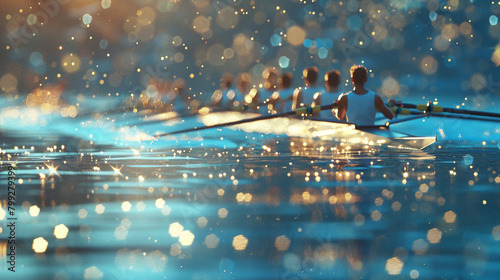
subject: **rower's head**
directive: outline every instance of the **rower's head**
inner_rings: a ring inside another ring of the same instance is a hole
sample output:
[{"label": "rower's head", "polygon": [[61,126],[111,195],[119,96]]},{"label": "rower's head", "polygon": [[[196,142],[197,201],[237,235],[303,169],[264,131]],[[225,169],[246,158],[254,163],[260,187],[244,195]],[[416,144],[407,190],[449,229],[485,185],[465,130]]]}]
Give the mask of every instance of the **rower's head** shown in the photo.
[{"label": "rower's head", "polygon": [[289,72],[285,72],[287,73],[282,74],[279,79],[279,87],[282,89],[290,88],[292,85],[293,75]]},{"label": "rower's head", "polygon": [[352,83],[356,86],[356,85],[360,86],[365,84],[367,82],[368,72],[366,68],[364,66],[360,65],[353,65],[350,70],[351,75],[351,79]]},{"label": "rower's head", "polygon": [[314,66],[313,67],[309,67],[304,69],[303,72],[303,77],[305,85],[309,87],[314,86],[316,84],[318,76],[318,68]]},{"label": "rower's head", "polygon": [[178,78],[173,82],[172,87],[177,95],[182,95],[184,93],[185,87],[186,85],[184,80],[180,78]]},{"label": "rower's head", "polygon": [[226,74],[223,74],[220,80],[220,87],[222,90],[230,88],[232,86],[233,76],[233,75],[229,73],[224,73]]},{"label": "rower's head", "polygon": [[340,72],[336,70],[331,70],[326,73],[324,78],[325,80],[325,87],[328,92],[337,92],[338,88],[338,87],[340,84]]},{"label": "rower's head", "polygon": [[239,75],[237,79],[237,88],[241,93],[245,93],[247,92],[249,87],[250,87],[250,75],[247,73],[243,73]]},{"label": "rower's head", "polygon": [[262,77],[265,81],[264,84],[264,88],[271,90],[274,90],[276,86],[276,81],[278,77],[278,74],[275,68],[267,68],[263,71],[262,76]]}]

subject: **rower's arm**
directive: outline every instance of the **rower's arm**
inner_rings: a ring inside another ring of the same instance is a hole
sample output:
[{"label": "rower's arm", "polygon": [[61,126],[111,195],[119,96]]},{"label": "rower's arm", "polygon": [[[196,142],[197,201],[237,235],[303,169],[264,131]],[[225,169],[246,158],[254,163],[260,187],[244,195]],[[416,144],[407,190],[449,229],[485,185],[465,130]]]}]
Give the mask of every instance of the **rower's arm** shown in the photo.
[{"label": "rower's arm", "polygon": [[313,101],[311,105],[312,106],[310,107],[321,106],[321,94],[322,96],[321,92],[318,92],[314,94]]},{"label": "rower's arm", "polygon": [[385,104],[380,96],[376,95],[375,98],[375,103],[377,111],[380,111],[385,117],[389,119],[393,119],[394,117],[393,113],[392,112]]},{"label": "rower's arm", "polygon": [[337,113],[336,117],[340,120],[346,120],[346,112],[348,104],[347,101],[347,96],[342,96],[338,103]]},{"label": "rower's arm", "polygon": [[300,107],[301,102],[302,104],[303,94],[301,89],[296,89],[293,94],[293,99],[292,110],[294,110]]}]

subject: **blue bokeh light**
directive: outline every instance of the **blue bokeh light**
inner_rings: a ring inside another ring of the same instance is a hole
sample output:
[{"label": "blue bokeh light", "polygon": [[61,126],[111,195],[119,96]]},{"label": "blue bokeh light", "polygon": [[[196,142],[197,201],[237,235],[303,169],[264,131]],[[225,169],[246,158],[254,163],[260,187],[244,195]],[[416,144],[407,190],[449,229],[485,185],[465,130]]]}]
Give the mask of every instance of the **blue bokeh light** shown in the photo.
[{"label": "blue bokeh light", "polygon": [[498,17],[494,15],[492,15],[489,17],[489,21],[490,25],[494,26],[497,25],[498,21]]},{"label": "blue bokeh light", "polygon": [[327,58],[328,54],[328,49],[324,48],[325,47],[320,47],[318,51],[318,56],[320,59],[324,59]]},{"label": "blue bokeh light", "polygon": [[275,47],[280,46],[280,45],[282,42],[282,37],[277,34],[273,34],[270,39],[270,42],[273,47]]},{"label": "blue bokeh light", "polygon": [[307,48],[311,47],[312,45],[312,40],[310,39],[305,39],[303,42],[303,46]]},{"label": "blue bokeh light", "polygon": [[290,60],[289,58],[285,56],[281,56],[278,61],[281,68],[287,68],[289,65]]},{"label": "blue bokeh light", "polygon": [[433,11],[432,10],[429,14],[429,17],[431,21],[435,21],[437,18],[437,13]]}]

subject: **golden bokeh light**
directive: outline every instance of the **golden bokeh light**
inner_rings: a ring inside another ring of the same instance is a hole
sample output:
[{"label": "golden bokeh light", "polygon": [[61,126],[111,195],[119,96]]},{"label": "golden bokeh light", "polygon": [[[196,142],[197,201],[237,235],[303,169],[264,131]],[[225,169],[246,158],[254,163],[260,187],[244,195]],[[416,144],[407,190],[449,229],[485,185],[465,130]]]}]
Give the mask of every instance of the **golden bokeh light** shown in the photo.
[{"label": "golden bokeh light", "polygon": [[234,8],[230,6],[225,6],[225,7],[221,9],[217,16],[216,21],[218,25],[225,29],[229,29],[234,28],[237,24],[239,20],[239,16],[236,12]]},{"label": "golden bokeh light", "polygon": [[199,16],[195,18],[194,19],[192,25],[193,25],[193,29],[198,33],[202,34],[210,30],[210,20],[206,17],[202,15]]},{"label": "golden bokeh light", "polygon": [[184,246],[188,246],[192,245],[193,241],[194,241],[195,235],[188,230],[184,230],[186,231],[182,231],[179,236],[179,243]]},{"label": "golden bokeh light", "polygon": [[11,73],[7,73],[0,78],[0,86],[1,90],[7,93],[10,93],[18,91],[17,90],[18,83],[18,79],[12,74]]},{"label": "golden bokeh light", "polygon": [[156,199],[155,204],[156,207],[160,209],[164,207],[165,205],[165,200],[161,198],[157,198],[159,199]]},{"label": "golden bokeh light", "polygon": [[122,211],[127,212],[131,210],[132,204],[128,201],[123,201],[121,207]]},{"label": "golden bokeh light", "polygon": [[376,210],[374,211],[372,211],[371,216],[372,220],[375,221],[380,221],[380,220],[382,217],[382,213],[380,211]]},{"label": "golden bokeh light", "polygon": [[180,223],[176,222],[170,224],[168,233],[173,237],[179,237],[182,232],[183,232],[184,228]]},{"label": "golden bokeh light", "polygon": [[306,39],[307,33],[302,27],[295,25],[287,29],[286,35],[287,41],[290,45],[294,46],[298,46],[302,44],[305,39]]},{"label": "golden bokeh light", "polygon": [[394,257],[387,260],[385,268],[389,275],[399,275],[401,272],[403,268],[404,263],[399,258],[395,257]]},{"label": "golden bokeh light", "polygon": [[457,216],[456,213],[450,210],[451,211],[447,211],[444,215],[444,219],[446,222],[447,223],[454,223],[455,221]]},{"label": "golden bokeh light", "polygon": [[241,250],[245,250],[247,246],[248,242],[248,239],[244,236],[242,235],[238,235],[233,238],[232,246],[233,246],[235,250],[239,251]]},{"label": "golden bokeh light", "polygon": [[80,69],[81,65],[81,61],[78,55],[72,54],[64,54],[61,60],[61,67],[62,65],[64,71],[71,74],[76,72]]},{"label": "golden bokeh light", "polygon": [[496,66],[500,66],[500,44],[499,47],[498,45],[492,55],[491,59],[493,63],[495,63]]},{"label": "golden bokeh light", "polygon": [[29,208],[29,212],[30,216],[34,217],[38,216],[40,212],[40,208],[38,206],[34,205]]},{"label": "golden bokeh light", "polygon": [[32,249],[37,253],[44,253],[46,250],[48,246],[48,242],[42,237],[39,237],[34,239],[32,245]]},{"label": "golden bokeh light", "polygon": [[389,97],[393,97],[399,94],[399,84],[397,80],[395,78],[391,77],[386,77],[388,78],[385,78],[382,84],[381,93],[386,96]]},{"label": "golden bokeh light", "polygon": [[225,208],[221,208],[220,210],[219,208],[218,215],[221,218],[226,218],[228,214],[228,210]]},{"label": "golden bokeh light", "polygon": [[436,59],[432,56],[431,55],[427,55],[423,57],[420,64],[420,68],[424,73],[429,75],[432,74],[436,73],[436,72],[438,68],[438,63]]},{"label": "golden bokeh light", "polygon": [[291,240],[287,237],[285,235],[281,235],[276,238],[274,243],[277,250],[281,251],[285,251],[288,250],[289,246],[290,246]]},{"label": "golden bokeh light", "polygon": [[95,211],[98,215],[103,214],[105,210],[105,206],[101,204],[98,204],[97,206],[96,204]]},{"label": "golden bokeh light", "polygon": [[439,229],[435,228],[434,228],[430,230],[429,230],[427,234],[427,238],[430,243],[435,244],[440,242],[442,237],[442,233]]},{"label": "golden bokeh light", "polygon": [[69,229],[63,224],[58,224],[60,225],[56,225],[54,229],[54,236],[58,239],[65,239],[67,236],[69,232]]}]

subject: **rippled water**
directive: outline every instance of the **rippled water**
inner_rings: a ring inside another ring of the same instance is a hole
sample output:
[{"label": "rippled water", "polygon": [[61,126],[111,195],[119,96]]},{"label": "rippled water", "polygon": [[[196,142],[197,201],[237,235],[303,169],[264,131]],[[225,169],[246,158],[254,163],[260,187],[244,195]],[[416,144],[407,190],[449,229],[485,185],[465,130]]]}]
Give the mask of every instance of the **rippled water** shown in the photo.
[{"label": "rippled water", "polygon": [[[289,138],[278,135],[237,131],[228,128],[156,139],[150,137],[158,132],[187,128],[198,122],[195,117],[161,123],[147,124],[140,113],[125,112],[97,118],[89,117],[72,120],[49,118],[46,125],[18,126],[5,118],[2,134],[2,171],[0,180],[7,182],[8,161],[17,161],[16,216],[16,273],[9,272],[5,257],[6,243],[2,240],[2,267],[0,274],[1,279],[411,279],[500,279],[500,241],[500,166],[498,162],[500,151],[495,144],[477,145],[441,141],[423,151],[385,149],[349,150],[335,142],[321,142],[322,150],[309,138]],[[5,186],[2,191],[1,234],[4,238],[9,233]]]}]

